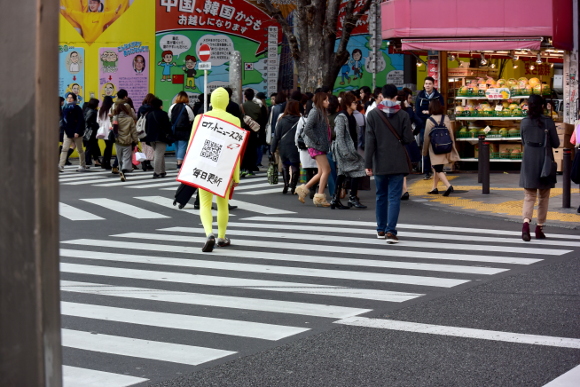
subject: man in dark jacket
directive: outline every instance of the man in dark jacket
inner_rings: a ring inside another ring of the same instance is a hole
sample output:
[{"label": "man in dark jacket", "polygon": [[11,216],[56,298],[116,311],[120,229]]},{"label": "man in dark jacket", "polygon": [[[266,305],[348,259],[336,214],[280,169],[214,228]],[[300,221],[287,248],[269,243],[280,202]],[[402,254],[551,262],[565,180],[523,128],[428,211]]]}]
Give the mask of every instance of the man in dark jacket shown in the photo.
[{"label": "man in dark jacket", "polygon": [[66,96],[65,103],[62,110],[61,129],[64,132],[63,143],[59,163],[59,171],[63,173],[65,164],[67,157],[67,153],[72,143],[74,143],[79,154],[79,161],[80,167],[76,172],[84,172],[89,169],[86,165],[86,163],[82,140],[85,129],[85,123],[83,111],[77,104],[77,98],[76,94],[69,92]]},{"label": "man in dark jacket", "polygon": [[404,176],[408,175],[410,171],[405,145],[414,140],[409,117],[407,113],[403,111],[397,101],[397,87],[392,84],[387,84],[382,88],[383,101],[369,113],[367,122],[365,140],[365,168],[368,176],[375,175],[376,191],[376,205],[377,237],[381,239],[386,238],[387,243],[398,243],[396,226],[398,221]]},{"label": "man in dark jacket", "polygon": [[[415,113],[418,119],[418,126],[416,122],[415,134],[419,133],[420,139],[420,148],[422,148],[424,140],[425,124],[429,116],[428,108],[431,100],[435,99],[439,99],[442,106],[445,106],[444,98],[434,87],[435,79],[429,76],[425,78],[424,85],[424,90],[420,91],[417,95],[415,103]],[[429,156],[423,156],[423,170],[426,180],[431,178],[431,165]]]}]

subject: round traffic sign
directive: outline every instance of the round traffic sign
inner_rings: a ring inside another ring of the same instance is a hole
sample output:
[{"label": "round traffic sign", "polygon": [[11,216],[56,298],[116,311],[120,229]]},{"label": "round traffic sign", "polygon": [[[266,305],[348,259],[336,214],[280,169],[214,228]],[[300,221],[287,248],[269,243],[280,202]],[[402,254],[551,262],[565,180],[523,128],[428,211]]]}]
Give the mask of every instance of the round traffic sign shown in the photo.
[{"label": "round traffic sign", "polygon": [[211,50],[208,44],[202,44],[199,49],[198,53],[199,59],[203,62],[209,61],[209,60],[211,56]]}]

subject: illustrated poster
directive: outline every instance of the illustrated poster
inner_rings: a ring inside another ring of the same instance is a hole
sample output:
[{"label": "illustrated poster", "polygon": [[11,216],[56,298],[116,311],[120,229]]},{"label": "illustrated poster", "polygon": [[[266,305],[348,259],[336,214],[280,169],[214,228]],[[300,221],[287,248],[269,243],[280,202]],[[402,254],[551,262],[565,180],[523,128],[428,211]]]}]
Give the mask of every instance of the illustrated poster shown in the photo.
[{"label": "illustrated poster", "polygon": [[84,101],[84,78],[85,70],[84,66],[85,62],[85,52],[83,48],[78,48],[67,45],[59,45],[59,95],[65,97],[68,92],[74,92],[77,96],[77,103],[81,105]]}]

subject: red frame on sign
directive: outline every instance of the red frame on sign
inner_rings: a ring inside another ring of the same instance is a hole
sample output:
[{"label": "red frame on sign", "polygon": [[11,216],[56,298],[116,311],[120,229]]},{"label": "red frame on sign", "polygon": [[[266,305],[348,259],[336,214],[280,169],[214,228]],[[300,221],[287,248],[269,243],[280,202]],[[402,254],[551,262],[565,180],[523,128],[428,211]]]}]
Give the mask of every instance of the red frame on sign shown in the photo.
[{"label": "red frame on sign", "polygon": [[[229,175],[229,180],[228,184],[232,183],[231,182],[234,171],[237,165],[243,158],[246,149],[246,145],[249,137],[248,131],[238,126],[242,130],[247,132],[245,136],[241,145],[241,149],[239,154],[238,159],[234,165]],[[197,130],[204,116],[207,115],[213,118],[228,124],[233,125],[232,123],[219,118],[214,116],[210,114],[203,114],[200,118],[195,128],[193,136],[189,142],[188,147],[189,151],[189,145],[194,141],[195,137],[198,132]],[[208,190],[188,181],[179,180],[179,175],[175,180],[186,185],[205,190],[217,196],[226,198],[220,195],[215,192]],[[229,199],[231,199],[233,195],[234,188],[232,185],[230,192]],[[183,162],[184,164],[188,155],[187,151]]]}]

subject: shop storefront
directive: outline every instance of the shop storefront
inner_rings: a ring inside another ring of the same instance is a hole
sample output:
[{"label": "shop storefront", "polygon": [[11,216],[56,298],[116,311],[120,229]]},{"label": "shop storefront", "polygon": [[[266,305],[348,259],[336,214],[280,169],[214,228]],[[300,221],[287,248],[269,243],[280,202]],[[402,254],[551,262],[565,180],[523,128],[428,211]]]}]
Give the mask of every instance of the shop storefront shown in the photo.
[{"label": "shop storefront", "polygon": [[[400,52],[417,56],[419,65],[423,65],[421,55],[426,55],[425,65],[428,75],[435,77],[437,86],[446,99],[447,112],[454,120],[454,129],[462,161],[460,165],[462,169],[475,169],[478,161],[478,136],[484,134],[490,144],[491,162],[504,169],[514,169],[521,162],[522,150],[518,123],[526,116],[527,100],[531,94],[542,94],[550,103],[551,109],[548,113],[557,121],[562,147],[571,148],[569,140],[577,114],[577,105],[569,97],[574,86],[565,77],[564,62],[574,55],[572,37],[572,0],[515,0],[511,1],[493,0],[484,2],[451,0],[392,0],[382,3],[382,37]],[[474,9],[487,9],[491,12],[474,14]],[[555,155],[557,160],[562,158],[562,149],[557,149]]]}]

